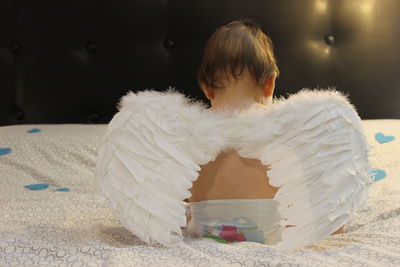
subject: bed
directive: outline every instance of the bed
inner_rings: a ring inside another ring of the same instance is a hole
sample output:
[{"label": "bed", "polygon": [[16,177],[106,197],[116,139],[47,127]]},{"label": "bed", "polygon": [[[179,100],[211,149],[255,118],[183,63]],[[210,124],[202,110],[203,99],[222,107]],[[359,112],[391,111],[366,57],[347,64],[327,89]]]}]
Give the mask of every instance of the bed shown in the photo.
[{"label": "bed", "polygon": [[[400,265],[400,166],[398,157],[400,148],[396,134],[400,132],[400,120],[363,120],[368,140],[371,145],[371,163],[376,173],[368,202],[368,208],[355,214],[353,219],[345,226],[345,233],[332,236],[318,244],[290,252],[274,250],[268,246],[252,242],[242,242],[231,244],[222,244],[206,238],[193,238],[184,232],[184,245],[172,248],[146,245],[122,226],[105,204],[103,196],[98,193],[94,175],[96,152],[106,128],[105,124],[93,125],[72,124],[52,125],[29,125],[5,126],[0,128],[0,165],[0,204],[0,266],[41,264],[46,265],[91,266],[283,266],[379,266]],[[380,139],[378,133],[384,134],[386,139]],[[390,136],[395,136],[394,140],[390,141]]]},{"label": "bed", "polygon": [[[0,42],[0,266],[29,266],[33,265],[56,266],[400,266],[400,111],[399,44],[398,12],[400,4],[397,0],[376,1],[364,0],[337,1],[331,0],[302,0],[294,5],[293,1],[283,0],[276,3],[269,1],[185,1],[181,0],[163,1],[54,1],[44,0],[33,4],[29,2],[5,1],[0,3],[0,28],[3,34]],[[258,243],[244,242],[225,244],[202,238],[193,238],[184,231],[184,244],[178,247],[148,246],[123,227],[107,206],[96,185],[94,174],[98,148],[109,121],[115,113],[118,100],[129,90],[137,91],[147,88],[162,90],[172,86],[196,98],[206,100],[197,85],[195,75],[206,40],[216,27],[241,17],[251,17],[261,24],[274,43],[281,75],[277,81],[276,96],[286,96],[303,88],[323,88],[333,86],[347,94],[362,118],[371,151],[370,159],[374,178],[367,208],[356,213],[346,225],[343,234],[334,235],[315,245],[289,252],[279,251]]]}]

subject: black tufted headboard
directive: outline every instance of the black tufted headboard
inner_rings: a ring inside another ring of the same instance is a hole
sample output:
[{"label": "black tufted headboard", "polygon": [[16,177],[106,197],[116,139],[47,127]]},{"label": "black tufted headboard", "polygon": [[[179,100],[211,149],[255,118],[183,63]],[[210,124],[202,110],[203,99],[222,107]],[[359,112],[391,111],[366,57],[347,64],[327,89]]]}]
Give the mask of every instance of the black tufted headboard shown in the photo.
[{"label": "black tufted headboard", "polygon": [[148,88],[164,90],[171,85],[188,95],[206,101],[196,82],[195,74],[200,62],[206,40],[217,27],[240,18],[252,18],[259,22],[272,39],[281,73],[276,86],[276,96],[295,92],[304,87],[319,88],[331,86],[348,93],[363,119],[388,118],[400,118],[400,0],[283,0],[277,1],[257,0],[37,0],[33,1],[1,0],[0,5],[0,125],[26,123],[107,123],[116,111],[117,101],[129,90],[136,91]]}]

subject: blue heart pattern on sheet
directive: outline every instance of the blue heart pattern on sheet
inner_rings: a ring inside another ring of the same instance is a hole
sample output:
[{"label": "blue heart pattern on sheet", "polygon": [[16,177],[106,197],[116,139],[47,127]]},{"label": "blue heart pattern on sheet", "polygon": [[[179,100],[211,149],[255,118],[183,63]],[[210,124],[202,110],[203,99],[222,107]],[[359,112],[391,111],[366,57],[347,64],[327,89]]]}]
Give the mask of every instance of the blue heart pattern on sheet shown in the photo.
[{"label": "blue heart pattern on sheet", "polygon": [[41,129],[34,128],[32,129],[27,131],[27,133],[34,133],[41,132]]},{"label": "blue heart pattern on sheet", "polygon": [[25,188],[32,190],[42,190],[48,188],[49,185],[47,184],[33,184],[29,185],[26,185]]},{"label": "blue heart pattern on sheet", "polygon": [[[49,184],[33,184],[24,186],[26,188],[32,190],[43,190],[49,187]],[[64,192],[68,192],[71,190],[68,188],[58,188],[52,191]]]},{"label": "blue heart pattern on sheet", "polygon": [[[10,148],[1,148],[0,146],[0,156],[6,155],[10,153],[13,150]],[[35,128],[32,129],[27,131],[27,133],[34,133],[41,132],[41,129]]]},{"label": "blue heart pattern on sheet", "polygon": [[387,136],[382,133],[376,133],[375,135],[375,139],[380,143],[382,144],[385,143],[389,142],[394,140],[396,138],[393,136]]},{"label": "blue heart pattern on sheet", "polygon": [[54,191],[63,192],[68,192],[71,190],[68,188],[57,188],[59,189],[55,189]]},{"label": "blue heart pattern on sheet", "polygon": [[372,168],[371,173],[373,177],[373,181],[376,182],[380,180],[381,180],[387,176],[386,172],[384,170],[378,169],[373,169]]},{"label": "blue heart pattern on sheet", "polygon": [[12,150],[11,148],[0,148],[0,156],[6,155],[10,153]]},{"label": "blue heart pattern on sheet", "polygon": [[[7,147],[5,148],[0,148],[0,156],[6,155],[10,153],[12,150],[12,149]],[[27,133],[34,133],[41,132],[41,130],[36,128],[34,128],[32,129],[27,131]]]}]

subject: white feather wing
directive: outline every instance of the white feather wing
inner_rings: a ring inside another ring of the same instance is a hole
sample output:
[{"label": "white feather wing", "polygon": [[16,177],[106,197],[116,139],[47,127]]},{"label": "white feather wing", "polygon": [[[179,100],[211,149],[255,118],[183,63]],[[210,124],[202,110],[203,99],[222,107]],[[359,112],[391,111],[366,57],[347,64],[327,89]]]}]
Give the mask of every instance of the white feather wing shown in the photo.
[{"label": "white feather wing", "polygon": [[[259,133],[240,145],[239,155],[250,158],[258,158],[266,165],[270,165],[271,170],[267,172],[270,184],[280,188],[274,198],[280,202],[279,211],[283,219],[281,223],[283,230],[282,239],[276,246],[282,249],[291,249],[300,248],[321,241],[337,230],[347,222],[351,213],[364,204],[368,196],[369,186],[372,182],[368,157],[368,145],[360,119],[353,107],[343,95],[335,91],[312,91],[304,90],[299,93],[277,103],[259,119],[256,125],[251,130]],[[296,227],[283,228],[286,225],[295,225]]]},{"label": "white feather wing", "polygon": [[159,243],[166,245],[172,245],[182,241],[181,227],[186,226],[185,206],[182,201],[190,196],[188,189],[192,186],[192,181],[196,180],[200,169],[199,164],[204,164],[215,158],[225,140],[220,136],[215,136],[207,131],[210,127],[216,128],[215,123],[212,119],[202,123],[202,115],[203,103],[191,103],[181,94],[171,89],[165,92],[149,91],[142,91],[136,94],[130,93],[124,97],[119,105],[120,109],[109,124],[103,143],[99,150],[96,175],[100,188],[115,216],[119,218],[122,224],[141,239],[150,244]]},{"label": "white feather wing", "polygon": [[125,96],[121,102],[119,111],[110,123],[99,152],[96,174],[100,188],[114,213],[129,230],[146,242],[173,245],[182,240],[181,227],[186,225],[185,209],[182,201],[191,195],[188,190],[198,175],[199,166],[214,160],[219,153],[227,148],[236,148],[240,156],[259,159],[266,165],[270,165],[272,169],[267,173],[273,186],[280,187],[275,197],[280,203],[279,211],[284,219],[280,225],[297,225],[283,230],[281,242],[276,247],[284,249],[298,248],[321,241],[344,224],[355,209],[365,202],[371,180],[367,153],[368,147],[360,119],[345,97],[334,91],[322,92],[303,91],[274,105],[269,110],[251,109],[247,112],[212,113],[206,110],[202,103],[189,103],[182,94],[170,90],[165,92],[145,91]]}]

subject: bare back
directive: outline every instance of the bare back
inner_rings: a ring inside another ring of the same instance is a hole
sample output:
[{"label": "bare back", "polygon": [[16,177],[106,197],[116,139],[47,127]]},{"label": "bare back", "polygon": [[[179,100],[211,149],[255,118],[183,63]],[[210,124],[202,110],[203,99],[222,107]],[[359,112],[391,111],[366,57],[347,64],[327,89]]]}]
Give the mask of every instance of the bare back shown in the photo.
[{"label": "bare back", "polygon": [[215,160],[205,165],[201,165],[201,170],[198,178],[193,184],[191,191],[192,195],[189,201],[194,202],[203,200],[222,199],[252,199],[273,198],[276,192],[279,188],[271,186],[268,178],[266,174],[268,167],[263,165],[260,160],[254,158],[250,159],[240,157],[234,149],[229,151],[219,154]]}]

